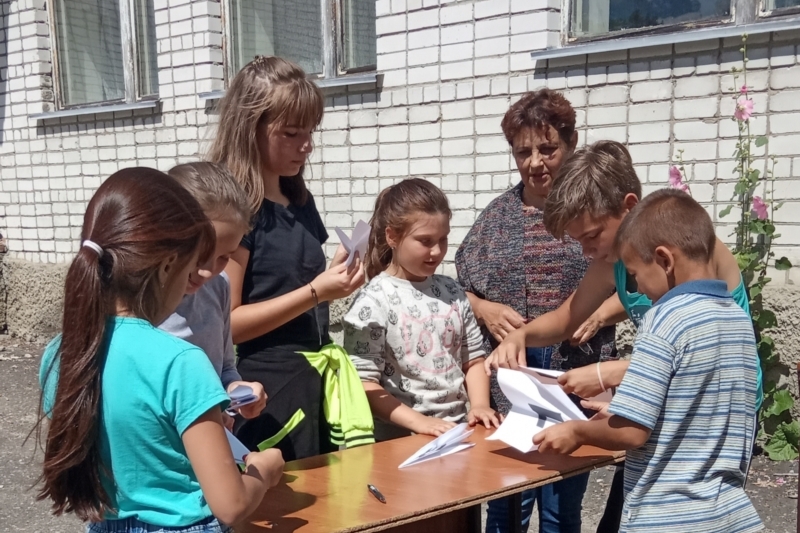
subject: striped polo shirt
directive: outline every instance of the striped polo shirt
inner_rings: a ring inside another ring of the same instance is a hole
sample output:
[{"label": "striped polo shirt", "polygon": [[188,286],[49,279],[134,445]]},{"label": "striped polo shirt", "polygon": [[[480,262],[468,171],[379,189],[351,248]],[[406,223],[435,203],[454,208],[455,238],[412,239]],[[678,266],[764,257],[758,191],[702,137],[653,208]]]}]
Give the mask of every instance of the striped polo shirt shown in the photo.
[{"label": "striped polo shirt", "polygon": [[764,527],[743,488],[755,429],[756,345],[750,318],[735,302],[721,280],[700,280],[684,283],[670,290],[644,316],[636,337],[630,366],[610,406],[610,412],[646,427],[653,431],[645,445],[627,452],[625,474],[625,502],[620,532],[677,533],[736,533],[760,531]]}]

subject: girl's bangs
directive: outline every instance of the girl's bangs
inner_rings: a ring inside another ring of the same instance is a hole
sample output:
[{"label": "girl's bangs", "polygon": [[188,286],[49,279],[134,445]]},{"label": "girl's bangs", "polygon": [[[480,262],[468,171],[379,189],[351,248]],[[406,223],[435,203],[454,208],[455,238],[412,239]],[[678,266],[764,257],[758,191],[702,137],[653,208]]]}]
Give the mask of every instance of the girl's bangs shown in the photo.
[{"label": "girl's bangs", "polygon": [[316,129],[322,121],[324,109],[324,98],[319,88],[310,80],[304,79],[294,81],[275,88],[272,97],[270,108],[276,111],[269,122],[283,126],[294,126],[302,128]]}]

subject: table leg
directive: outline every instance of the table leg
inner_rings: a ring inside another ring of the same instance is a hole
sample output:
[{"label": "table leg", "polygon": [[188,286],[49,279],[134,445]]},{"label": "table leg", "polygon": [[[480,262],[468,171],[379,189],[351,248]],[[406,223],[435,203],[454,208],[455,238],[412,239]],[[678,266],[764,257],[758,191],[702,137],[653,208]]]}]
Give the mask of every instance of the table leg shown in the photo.
[{"label": "table leg", "polygon": [[522,515],[522,511],[521,507],[522,501],[522,493],[518,492],[508,497],[509,501],[508,509],[509,531],[511,533],[522,533],[521,521]]},{"label": "table leg", "polygon": [[482,514],[481,505],[480,504],[467,508],[468,515],[468,531],[465,533],[482,533]]}]

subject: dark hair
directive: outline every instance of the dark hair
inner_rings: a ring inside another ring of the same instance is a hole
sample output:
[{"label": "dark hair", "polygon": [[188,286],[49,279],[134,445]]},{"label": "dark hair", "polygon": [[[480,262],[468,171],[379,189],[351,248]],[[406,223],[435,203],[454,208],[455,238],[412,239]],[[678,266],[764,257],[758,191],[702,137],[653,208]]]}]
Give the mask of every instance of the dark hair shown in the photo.
[{"label": "dark hair", "polygon": [[615,253],[620,255],[622,246],[630,247],[645,263],[652,263],[654,250],[661,245],[678,249],[690,260],[706,263],[712,258],[717,239],[711,219],[705,209],[686,192],[676,189],[667,188],[651,193],[640,202],[628,213],[618,229],[614,244]]},{"label": "dark hair", "polygon": [[547,198],[544,211],[544,226],[558,240],[564,236],[566,226],[587,212],[592,218],[598,219],[608,216],[618,216],[623,212],[625,195],[632,193],[641,198],[641,184],[635,170],[629,153],[625,146],[615,141],[599,141],[574,152],[562,166]]},{"label": "dark hair", "polygon": [[72,512],[84,521],[100,521],[111,508],[111,501],[100,480],[111,478],[111,465],[102,463],[98,441],[98,425],[101,403],[101,377],[107,339],[107,316],[116,314],[119,305],[134,316],[154,321],[162,311],[163,299],[158,277],[160,264],[177,253],[176,272],[180,272],[199,248],[201,261],[205,261],[213,252],[215,241],[213,228],[196,200],[174,180],[163,173],[150,168],[128,168],[113,174],[100,186],[88,205],[81,235],[82,242],[88,240],[100,247],[102,253],[86,245],[81,246],[66,275],[62,334],[58,351],[58,380],[45,446],[42,478],[44,482],[37,499],[51,499],[55,515]]},{"label": "dark hair", "polygon": [[223,221],[233,223],[244,232],[250,231],[253,214],[249,208],[247,196],[226,167],[220,164],[207,162],[194,162],[175,166],[168,171],[169,176],[178,181],[199,203],[207,217],[213,221]]},{"label": "dark hair", "polygon": [[[258,145],[257,130],[266,124],[284,125],[293,123],[302,127],[315,128],[321,123],[324,111],[324,97],[319,87],[307,77],[303,69],[294,63],[279,57],[271,56],[259,56],[243,67],[230,83],[225,95],[219,103],[219,122],[216,135],[208,154],[208,160],[227,165],[234,177],[246,192],[251,210],[256,214],[264,199],[264,187],[261,175],[261,156]],[[296,176],[280,177],[280,190],[293,205],[301,206],[306,204],[309,195],[303,178],[304,166]]]},{"label": "dark hair", "polygon": [[367,276],[371,278],[385,270],[392,260],[392,250],[386,241],[386,229],[391,228],[400,235],[404,235],[419,213],[434,214],[446,214],[449,219],[452,215],[447,198],[439,188],[424,179],[416,178],[408,178],[381,191],[376,200],[375,209],[370,221],[371,230],[365,263]]},{"label": "dark hair", "polygon": [[509,108],[501,122],[501,128],[507,141],[511,145],[515,136],[524,128],[533,128],[540,129],[551,125],[558,133],[561,140],[568,145],[572,145],[572,138],[575,131],[576,114],[570,102],[559,92],[544,88],[537,91],[527,93]]}]

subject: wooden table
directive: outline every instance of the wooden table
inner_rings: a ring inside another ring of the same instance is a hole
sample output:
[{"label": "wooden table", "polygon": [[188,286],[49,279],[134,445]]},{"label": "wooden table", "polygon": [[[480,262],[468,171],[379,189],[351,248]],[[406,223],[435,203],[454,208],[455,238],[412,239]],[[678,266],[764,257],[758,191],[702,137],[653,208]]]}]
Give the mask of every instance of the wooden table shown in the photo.
[{"label": "wooden table", "polygon": [[[480,426],[469,440],[477,444],[471,449],[400,470],[398,465],[433,438],[419,435],[287,463],[282,483],[268,492],[262,504],[245,525],[236,526],[236,533],[339,533],[389,531],[393,533],[420,533],[479,532],[481,523],[480,504],[499,497],[512,495],[603,466],[622,461],[625,455],[585,446],[571,456],[542,455],[537,452],[522,454],[499,441],[486,441],[484,437],[491,433]],[[367,483],[375,485],[387,499],[386,505],[381,503],[367,491]]]}]

